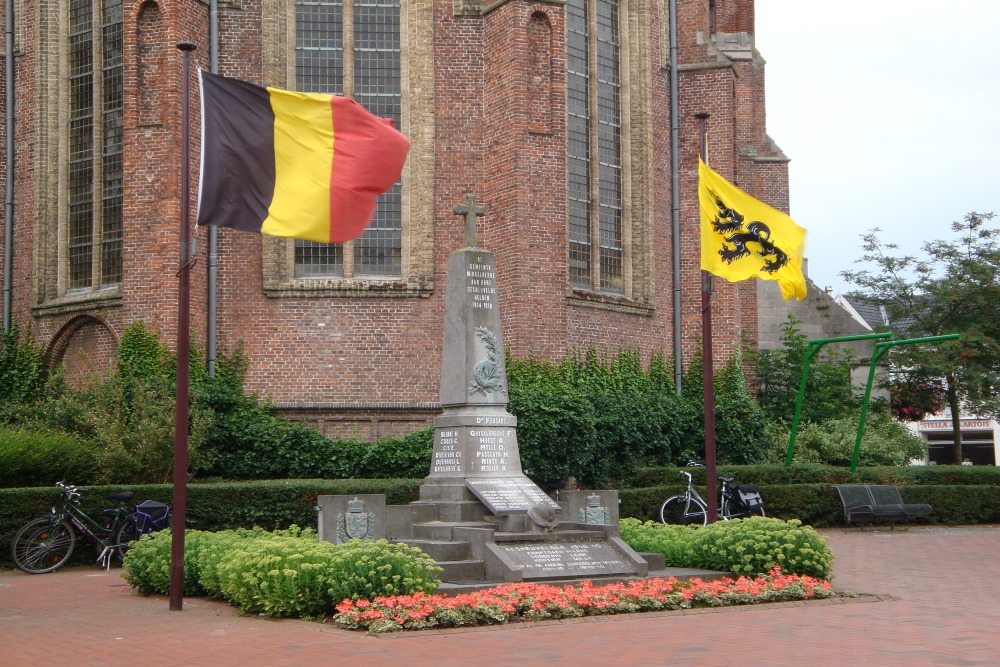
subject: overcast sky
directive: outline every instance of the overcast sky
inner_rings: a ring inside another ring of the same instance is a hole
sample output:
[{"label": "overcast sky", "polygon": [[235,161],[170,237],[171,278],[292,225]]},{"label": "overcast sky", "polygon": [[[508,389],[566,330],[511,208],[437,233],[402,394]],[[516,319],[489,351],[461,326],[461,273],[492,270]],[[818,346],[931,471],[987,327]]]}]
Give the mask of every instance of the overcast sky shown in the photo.
[{"label": "overcast sky", "polygon": [[806,0],[756,0],[756,46],[766,61],[767,130],[790,159],[790,216],[808,230],[806,249],[809,276],[819,287],[832,287],[836,294],[851,288],[838,273],[859,267],[853,262],[862,255],[860,235],[875,226],[883,229],[882,238],[896,243],[907,253],[919,255],[923,241],[952,238],[949,225],[971,211],[1000,213],[1000,0],[840,0],[831,3]]}]

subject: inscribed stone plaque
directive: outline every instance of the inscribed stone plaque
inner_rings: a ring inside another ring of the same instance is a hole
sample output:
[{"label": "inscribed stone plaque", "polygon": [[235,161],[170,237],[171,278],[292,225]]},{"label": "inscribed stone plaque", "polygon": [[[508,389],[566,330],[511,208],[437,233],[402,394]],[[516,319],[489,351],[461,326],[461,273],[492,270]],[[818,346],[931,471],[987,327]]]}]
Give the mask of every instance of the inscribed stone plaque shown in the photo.
[{"label": "inscribed stone plaque", "polygon": [[466,479],[465,484],[479,500],[483,502],[493,513],[499,515],[522,511],[526,512],[529,508],[541,502],[545,503],[558,510],[560,506],[536,486],[529,478],[488,478]]},{"label": "inscribed stone plaque", "polygon": [[516,569],[520,569],[524,579],[551,577],[588,576],[630,574],[636,573],[635,566],[627,561],[611,546],[605,542],[564,542],[558,543],[512,544],[499,543],[492,546],[497,554]]}]

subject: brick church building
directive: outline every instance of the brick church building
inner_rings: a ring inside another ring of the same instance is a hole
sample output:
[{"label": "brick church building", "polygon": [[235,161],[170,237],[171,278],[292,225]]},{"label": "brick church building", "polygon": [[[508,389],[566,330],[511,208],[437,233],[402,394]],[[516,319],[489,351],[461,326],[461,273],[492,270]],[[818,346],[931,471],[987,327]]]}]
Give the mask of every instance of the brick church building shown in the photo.
[{"label": "brick church building", "polygon": [[[676,0],[677,48],[670,45],[668,0],[13,0],[13,44],[4,57],[14,85],[2,108],[14,112],[0,139],[13,148],[14,164],[4,156],[3,178],[13,177],[13,197],[6,202],[13,233],[6,235],[4,298],[12,318],[76,378],[111,367],[121,332],[140,319],[172,345],[176,335],[180,214],[182,58],[176,42],[194,41],[193,65],[277,88],[348,95],[379,116],[391,117],[413,144],[399,183],[380,198],[377,215],[363,237],[333,247],[221,229],[214,243],[198,228],[198,258],[192,276],[192,337],[201,350],[243,342],[249,359],[248,388],[329,434],[354,434],[366,438],[408,432],[438,413],[446,258],[463,244],[463,218],[453,210],[469,194],[486,210],[477,227],[479,243],[494,251],[504,339],[513,354],[557,359],[592,346],[612,354],[622,347],[675,355],[675,305],[684,363],[700,345],[701,323],[697,185],[698,113],[708,113],[708,162],[731,182],[779,209],[788,210],[787,160],[765,132],[764,63],[754,44],[754,0]],[[757,337],[757,280],[732,285],[717,279],[714,312],[716,362],[723,361],[745,333]],[[679,237],[673,234],[670,77],[675,50],[679,96]],[[191,76],[193,195],[197,195],[198,91]]]}]

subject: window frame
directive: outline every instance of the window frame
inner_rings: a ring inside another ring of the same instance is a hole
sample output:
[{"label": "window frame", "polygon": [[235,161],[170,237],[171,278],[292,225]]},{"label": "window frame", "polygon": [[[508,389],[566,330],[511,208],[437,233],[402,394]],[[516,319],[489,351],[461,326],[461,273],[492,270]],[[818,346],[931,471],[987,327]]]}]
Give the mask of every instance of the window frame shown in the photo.
[{"label": "window frame", "polygon": [[[91,0],[90,5],[89,50],[91,131],[86,141],[91,147],[89,154],[89,223],[91,234],[84,246],[89,248],[89,282],[73,285],[71,273],[71,151],[70,127],[72,123],[71,92],[74,65],[70,48],[71,6],[58,0],[41,0],[36,11],[47,19],[38,24],[37,44],[59,46],[39,49],[35,71],[40,139],[33,197],[35,210],[35,250],[32,275],[32,306],[37,315],[121,306],[121,286],[124,279],[124,156],[125,2],[118,2],[118,16],[107,24],[104,0]],[[110,67],[106,67],[105,42],[108,28],[122,40]],[[120,91],[108,90],[107,76],[122,82]],[[118,213],[108,225],[108,209],[117,209]],[[111,264],[112,278],[106,281],[105,270]],[[107,168],[108,159],[118,167],[112,171]],[[118,140],[108,130],[118,130]],[[109,144],[114,150],[104,151]]]},{"label": "window frame", "polygon": [[[655,291],[654,236],[654,160],[652,142],[642,140],[653,135],[653,67],[654,49],[644,46],[652,44],[653,11],[661,12],[659,5],[635,0],[618,0],[618,62],[619,104],[621,288],[613,290],[601,285],[601,240],[600,201],[597,91],[595,84],[589,82],[587,106],[590,124],[588,136],[591,204],[589,218],[590,275],[589,284],[574,283],[571,276],[570,189],[569,127],[572,123],[570,116],[570,66],[567,52],[567,177],[567,226],[566,257],[568,298],[576,305],[597,307],[649,315],[653,309]],[[587,58],[590,81],[597,79],[597,0],[586,0],[589,40]],[[565,28],[567,48],[570,42],[570,19],[568,15]]]},{"label": "window frame", "polygon": [[[265,295],[275,298],[326,296],[330,297],[373,296],[402,297],[427,296],[433,288],[433,161],[425,158],[432,155],[434,131],[433,108],[433,46],[429,38],[433,24],[433,6],[431,0],[400,0],[400,42],[401,124],[411,142],[411,149],[402,173],[400,275],[358,275],[353,270],[355,241],[344,244],[344,275],[296,276],[295,257],[296,240],[264,236],[262,256]],[[276,45],[264,51],[264,84],[294,90],[296,78],[295,28],[296,0],[263,0],[263,17],[273,16],[274,20],[264,22],[263,43]],[[345,84],[354,67],[345,60]],[[349,23],[351,32],[354,24],[345,17],[345,43]]]}]

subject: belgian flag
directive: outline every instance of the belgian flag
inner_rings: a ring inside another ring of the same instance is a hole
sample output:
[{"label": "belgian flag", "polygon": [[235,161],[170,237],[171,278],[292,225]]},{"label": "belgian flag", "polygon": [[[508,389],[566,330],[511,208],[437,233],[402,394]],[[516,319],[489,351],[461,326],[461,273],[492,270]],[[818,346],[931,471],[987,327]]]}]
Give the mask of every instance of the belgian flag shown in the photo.
[{"label": "belgian flag", "polygon": [[409,148],[409,140],[395,129],[391,120],[376,117],[352,100],[340,96],[284,91],[201,71],[200,76],[202,123],[201,165],[197,224],[228,227],[246,231],[326,243],[341,243],[360,236],[374,214],[377,198],[399,179]]}]

